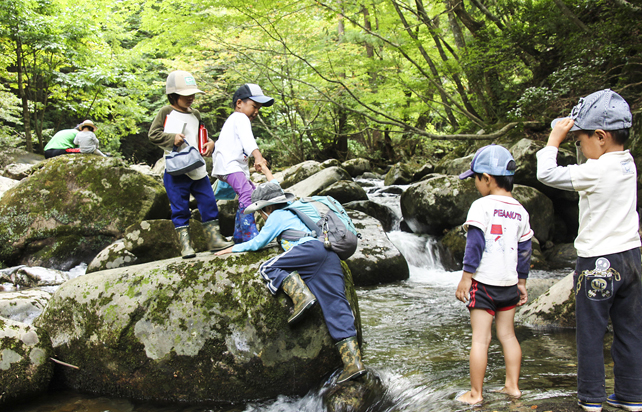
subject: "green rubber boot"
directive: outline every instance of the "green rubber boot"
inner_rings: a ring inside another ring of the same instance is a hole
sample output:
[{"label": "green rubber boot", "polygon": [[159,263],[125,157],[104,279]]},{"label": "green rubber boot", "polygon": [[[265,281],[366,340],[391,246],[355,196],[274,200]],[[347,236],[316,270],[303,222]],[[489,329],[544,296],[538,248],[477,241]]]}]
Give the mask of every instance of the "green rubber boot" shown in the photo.
[{"label": "green rubber boot", "polygon": [[182,227],[176,228],[181,249],[181,254],[183,259],[193,258],[197,255],[191,245],[189,233],[189,226],[184,226]]},{"label": "green rubber boot", "polygon": [[232,246],[232,242],[227,242],[220,233],[219,228],[218,220],[213,220],[201,224],[206,237],[209,250],[213,252]]},{"label": "green rubber boot", "polygon": [[337,384],[343,383],[349,380],[357,378],[366,373],[366,370],[362,362],[359,346],[356,335],[342,340],[336,343],[336,346],[339,351],[344,367],[344,368],[337,380]]},{"label": "green rubber boot", "polygon": [[286,277],[282,283],[282,289],[292,300],[294,304],[294,314],[288,319],[288,323],[292,324],[300,320],[305,311],[316,303],[316,298],[309,289],[296,271],[294,271]]}]

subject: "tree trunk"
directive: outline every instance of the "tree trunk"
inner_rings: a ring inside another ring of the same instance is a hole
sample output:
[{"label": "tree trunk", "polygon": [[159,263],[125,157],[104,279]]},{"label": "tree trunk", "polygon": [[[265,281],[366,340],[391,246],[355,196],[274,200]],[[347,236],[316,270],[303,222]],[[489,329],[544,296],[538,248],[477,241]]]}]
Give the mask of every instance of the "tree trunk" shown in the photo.
[{"label": "tree trunk", "polygon": [[24,70],[23,63],[23,52],[21,39],[18,37],[16,41],[16,60],[18,79],[18,89],[22,104],[22,114],[24,126],[25,137],[26,151],[31,152],[33,151],[30,123],[30,114],[28,104],[28,99],[24,88],[23,81]]}]

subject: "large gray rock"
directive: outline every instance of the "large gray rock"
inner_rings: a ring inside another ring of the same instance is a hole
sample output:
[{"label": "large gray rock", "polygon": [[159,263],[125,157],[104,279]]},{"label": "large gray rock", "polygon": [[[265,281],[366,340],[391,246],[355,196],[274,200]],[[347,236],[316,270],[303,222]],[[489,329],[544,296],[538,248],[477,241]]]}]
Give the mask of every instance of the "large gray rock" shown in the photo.
[{"label": "large gray rock", "polygon": [[310,160],[298,164],[291,167],[283,171],[283,180],[280,184],[283,189],[290,187],[296,184],[321,171],[324,167],[317,161]]},{"label": "large gray rock", "polygon": [[10,292],[0,293],[0,317],[27,324],[31,324],[36,317],[40,315],[46,306],[51,296],[49,293],[36,289],[30,289],[30,290]]},{"label": "large gray rock", "polygon": [[8,266],[20,264],[50,267],[67,270],[83,262],[90,261],[95,255],[122,235],[126,227],[146,219],[168,218],[170,213],[169,203],[164,187],[153,178],[130,169],[120,159],[95,156],[59,156],[41,163],[30,177],[21,181],[19,185],[7,191],[0,201],[0,260]]},{"label": "large gray rock", "polygon": [[364,200],[360,201],[353,201],[342,204],[345,209],[351,209],[360,211],[379,220],[382,225],[385,232],[388,232],[394,229],[395,222],[400,219],[399,218],[392,208],[369,200]]},{"label": "large gray rock", "polygon": [[24,265],[14,267],[0,270],[0,281],[12,283],[14,285],[26,288],[49,286],[55,286],[60,285],[70,279],[69,273],[54,269],[35,266],[36,267],[31,267]]},{"label": "large gray rock", "polygon": [[566,243],[564,244],[558,244],[549,249],[544,251],[544,254],[551,269],[573,269],[575,266],[577,258],[577,251],[572,243]]},{"label": "large gray rock", "polygon": [[384,180],[384,185],[388,186],[393,185],[403,185],[411,183],[413,181],[415,173],[417,172],[416,168],[411,165],[407,163],[398,163],[393,165],[390,169],[386,174]]},{"label": "large gray rock", "polygon": [[12,163],[14,164],[7,165],[2,172],[2,176],[12,179],[16,180],[20,180],[29,176],[34,170],[34,164],[22,163]]},{"label": "large gray rock", "polygon": [[53,354],[51,342],[46,332],[33,326],[7,319],[0,318],[0,405],[7,405],[32,399],[36,396],[46,393],[49,384],[53,375],[53,364],[49,359]]},{"label": "large gray rock", "polygon": [[360,286],[366,286],[384,283],[389,283],[409,279],[409,269],[405,258],[388,238],[378,220],[363,213],[355,210],[347,210],[348,213],[362,237],[359,241],[358,249],[346,262],[351,270],[355,285]]},{"label": "large gray rock", "polygon": [[9,178],[0,176],[0,198],[2,198],[4,194],[5,193],[10,189],[16,186],[20,183],[18,180],[16,180]]},{"label": "large gray rock", "polygon": [[337,182],[322,190],[317,194],[323,196],[331,196],[341,204],[353,201],[359,201],[368,200],[368,196],[365,190],[357,183],[351,180],[343,180]]},{"label": "large gray rock", "polygon": [[[223,256],[201,255],[187,261],[180,258],[93,273],[71,280],[59,288],[35,324],[49,331],[56,355],[61,360],[80,367],[78,371],[64,368],[59,376],[61,382],[76,390],[149,401],[192,402],[238,402],[276,397],[280,395],[303,395],[321,382],[324,376],[342,365],[317,304],[298,325],[291,327],[286,323],[292,307],[290,299],[280,292],[275,296],[271,295],[257,272],[260,263],[280,253],[275,247],[261,251]],[[349,270],[344,266],[348,295],[360,331],[360,316]]]},{"label": "large gray rock", "polygon": [[[176,231],[174,225],[171,220],[146,220],[130,226],[126,229],[123,239],[125,248],[137,258],[137,263],[143,263],[181,256],[181,250]],[[196,252],[202,252],[208,250],[207,244],[201,223],[193,219],[189,221],[189,233],[192,246]]]},{"label": "large gray rock", "polygon": [[517,320],[528,325],[544,328],[563,327],[575,328],[575,297],[573,279],[573,272],[555,284],[546,292],[542,294],[533,301],[525,305],[519,310]]},{"label": "large gray rock", "polygon": [[353,178],[361,175],[364,173],[372,171],[372,167],[370,161],[366,159],[362,158],[358,158],[352,159],[346,161],[341,164],[341,167],[345,169]]},{"label": "large gray rock", "polygon": [[446,230],[464,223],[471,204],[480,196],[475,187],[472,179],[461,180],[456,176],[434,174],[429,178],[418,183],[412,184],[407,190],[402,193],[400,200],[401,210],[405,221],[413,232],[440,235]]},{"label": "large gray rock", "polygon": [[512,193],[513,197],[521,203],[524,208],[529,212],[529,220],[530,226],[540,243],[544,243],[552,238],[554,217],[554,211],[553,202],[547,197],[536,189],[531,187],[519,185],[514,185]]},{"label": "large gray rock", "polygon": [[303,197],[316,195],[324,189],[341,180],[352,180],[348,172],[341,168],[337,167],[329,167],[288,188],[286,191],[294,194],[299,197]]},{"label": "large gray rock", "polygon": [[462,173],[470,169],[470,165],[475,153],[460,158],[452,159],[447,158],[440,161],[435,167],[434,172],[440,174],[455,175],[457,176]]},{"label": "large gray rock", "polygon": [[39,163],[44,160],[44,156],[39,154],[32,153],[22,149],[16,148],[2,148],[0,151],[0,170],[4,170],[8,165],[13,164],[21,164],[34,165]]}]

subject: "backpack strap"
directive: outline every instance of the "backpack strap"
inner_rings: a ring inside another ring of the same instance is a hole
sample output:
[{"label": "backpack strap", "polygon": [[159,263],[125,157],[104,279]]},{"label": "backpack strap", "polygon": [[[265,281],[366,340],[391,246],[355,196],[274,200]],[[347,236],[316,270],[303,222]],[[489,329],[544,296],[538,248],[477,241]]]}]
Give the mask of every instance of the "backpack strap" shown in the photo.
[{"label": "backpack strap", "polygon": [[[298,209],[294,208],[284,208],[296,214],[299,218],[308,228],[312,233],[313,231],[313,237],[316,237],[320,234],[318,233],[319,229],[315,222],[308,216],[305,213]],[[290,232],[290,229],[286,230]]]}]

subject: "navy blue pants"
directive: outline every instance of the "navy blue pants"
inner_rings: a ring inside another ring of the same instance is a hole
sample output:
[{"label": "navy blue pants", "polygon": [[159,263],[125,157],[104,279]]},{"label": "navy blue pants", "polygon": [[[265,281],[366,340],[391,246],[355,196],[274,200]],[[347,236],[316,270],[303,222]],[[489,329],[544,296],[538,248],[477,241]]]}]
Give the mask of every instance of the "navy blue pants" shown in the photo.
[{"label": "navy blue pants", "polygon": [[345,294],[345,285],[342,267],[338,255],[334,252],[325,249],[323,243],[317,240],[311,240],[293,247],[289,250],[280,255],[270,259],[262,264],[259,270],[272,294],[276,294],[284,279],[293,271],[297,271],[308,287],[315,296],[322,310],[327,327],[332,338],[337,341],[357,335],[354,323],[354,316]]},{"label": "navy blue pants", "polygon": [[574,278],[576,301],[576,310],[578,369],[578,398],[583,401],[592,402],[602,402],[606,401],[603,349],[603,341],[610,316],[613,327],[614,335],[611,352],[614,361],[615,393],[618,400],[627,401],[642,401],[642,299],[641,256],[639,248],[635,248],[621,253],[587,258],[578,258]]},{"label": "navy blue pants", "polygon": [[212,187],[207,176],[198,180],[193,180],[185,175],[175,176],[165,173],[163,179],[164,185],[170,202],[172,214],[171,219],[176,228],[188,226],[191,215],[189,205],[190,193],[195,197],[201,216],[201,221],[204,223],[218,218],[218,210]]}]

